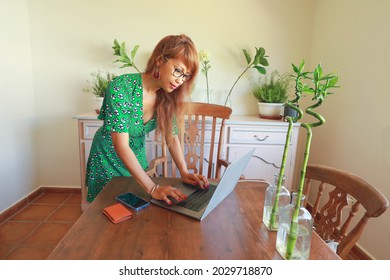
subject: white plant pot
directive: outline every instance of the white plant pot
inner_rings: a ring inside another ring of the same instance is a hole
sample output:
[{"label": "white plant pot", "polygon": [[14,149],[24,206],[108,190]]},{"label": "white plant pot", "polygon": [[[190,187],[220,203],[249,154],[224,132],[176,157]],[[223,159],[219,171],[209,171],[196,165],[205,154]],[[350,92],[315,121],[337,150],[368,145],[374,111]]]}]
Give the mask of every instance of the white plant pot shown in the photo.
[{"label": "white plant pot", "polygon": [[283,103],[268,103],[258,102],[258,106],[260,117],[260,118],[271,119],[280,120],[282,115],[282,113]]},{"label": "white plant pot", "polygon": [[97,113],[99,113],[102,106],[104,97],[94,97],[94,108]]}]

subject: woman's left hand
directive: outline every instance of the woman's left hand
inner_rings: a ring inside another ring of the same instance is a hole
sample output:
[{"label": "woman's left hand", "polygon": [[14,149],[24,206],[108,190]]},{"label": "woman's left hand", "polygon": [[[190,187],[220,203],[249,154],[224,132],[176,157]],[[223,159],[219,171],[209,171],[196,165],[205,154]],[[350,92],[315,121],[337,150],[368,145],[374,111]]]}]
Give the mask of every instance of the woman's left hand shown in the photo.
[{"label": "woman's left hand", "polygon": [[183,182],[189,184],[191,184],[195,186],[199,186],[201,189],[205,189],[209,188],[210,184],[206,177],[202,175],[198,174],[189,173],[185,173],[185,174],[181,176]]}]

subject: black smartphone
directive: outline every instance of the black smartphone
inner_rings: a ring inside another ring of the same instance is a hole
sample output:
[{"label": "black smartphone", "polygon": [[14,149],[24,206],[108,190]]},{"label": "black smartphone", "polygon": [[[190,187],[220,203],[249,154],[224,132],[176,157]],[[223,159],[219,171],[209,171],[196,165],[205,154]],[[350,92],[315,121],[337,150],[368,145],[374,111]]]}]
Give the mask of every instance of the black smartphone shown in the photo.
[{"label": "black smartphone", "polygon": [[150,203],[142,198],[130,192],[129,192],[117,196],[116,199],[121,203],[135,211],[139,211],[145,208],[150,205]]}]

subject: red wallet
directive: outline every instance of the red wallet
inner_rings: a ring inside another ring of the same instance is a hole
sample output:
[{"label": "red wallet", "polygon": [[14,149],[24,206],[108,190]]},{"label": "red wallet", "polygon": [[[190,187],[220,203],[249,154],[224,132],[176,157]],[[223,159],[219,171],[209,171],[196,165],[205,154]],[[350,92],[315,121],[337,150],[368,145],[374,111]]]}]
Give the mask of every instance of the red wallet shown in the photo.
[{"label": "red wallet", "polygon": [[131,218],[132,216],[132,214],[126,207],[119,203],[116,203],[116,204],[106,207],[103,209],[103,213],[115,224]]}]

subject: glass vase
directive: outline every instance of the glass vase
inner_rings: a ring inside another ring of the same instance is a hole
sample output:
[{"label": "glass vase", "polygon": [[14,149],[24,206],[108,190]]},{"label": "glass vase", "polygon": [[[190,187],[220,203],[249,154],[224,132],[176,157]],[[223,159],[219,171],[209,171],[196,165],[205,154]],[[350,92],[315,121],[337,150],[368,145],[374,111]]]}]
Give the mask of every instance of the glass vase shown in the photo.
[{"label": "glass vase", "polygon": [[[293,192],[291,197],[292,197],[291,203],[280,210],[279,221],[279,227],[277,233],[276,248],[279,253],[284,259],[288,259],[305,260],[309,259],[311,242],[312,228],[313,221],[312,216],[308,210],[302,206],[305,198],[303,194],[299,205],[298,224],[292,224],[292,218],[296,207],[297,197],[297,193]],[[297,228],[297,238],[295,243],[290,241],[289,245],[289,240],[290,230],[292,226]],[[293,248],[289,254],[287,251],[288,246]]]},{"label": "glass vase", "polygon": [[290,204],[290,195],[289,191],[285,187],[285,181],[286,177],[283,175],[281,187],[278,196],[278,203],[275,210],[275,217],[273,221],[271,221],[271,216],[274,205],[277,195],[277,185],[279,177],[279,173],[274,173],[274,184],[269,185],[266,190],[265,194],[263,214],[263,222],[267,228],[271,231],[277,231],[279,222],[279,213],[281,208]]}]

